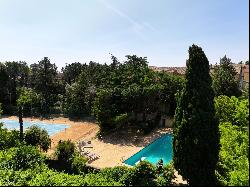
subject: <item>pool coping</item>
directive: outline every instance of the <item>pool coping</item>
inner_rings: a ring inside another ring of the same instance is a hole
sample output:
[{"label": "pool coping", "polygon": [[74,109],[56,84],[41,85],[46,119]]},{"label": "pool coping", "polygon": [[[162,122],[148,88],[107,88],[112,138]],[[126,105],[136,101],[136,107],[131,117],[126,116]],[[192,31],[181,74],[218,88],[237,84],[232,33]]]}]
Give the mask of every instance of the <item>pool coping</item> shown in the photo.
[{"label": "pool coping", "polygon": [[123,164],[130,167],[134,167],[136,165],[132,166],[127,164],[124,162],[127,161],[127,160],[140,152],[145,148],[149,146],[159,139],[166,135],[173,135],[173,133],[171,132],[166,132],[165,134],[157,138],[146,146],[144,147],[139,151],[135,153],[128,158],[122,162]]}]

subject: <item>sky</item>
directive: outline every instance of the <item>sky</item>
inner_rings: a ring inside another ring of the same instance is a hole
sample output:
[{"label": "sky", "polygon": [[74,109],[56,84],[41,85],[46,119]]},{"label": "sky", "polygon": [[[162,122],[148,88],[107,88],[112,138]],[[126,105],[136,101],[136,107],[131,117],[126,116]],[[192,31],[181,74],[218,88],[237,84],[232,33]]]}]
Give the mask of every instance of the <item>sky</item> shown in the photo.
[{"label": "sky", "polygon": [[110,53],[114,55],[122,62],[126,59],[124,55],[134,55],[147,57],[150,66],[185,66],[188,55],[188,48],[193,44],[199,45],[202,48],[211,64],[218,63],[220,58],[226,55],[235,63],[249,59],[249,0],[211,0],[207,1],[203,0],[0,0],[0,61],[25,61],[29,64],[36,63],[44,57],[49,57],[50,60],[57,65],[59,70],[67,63],[69,64],[75,62],[88,63],[90,60],[101,63],[110,63]]}]

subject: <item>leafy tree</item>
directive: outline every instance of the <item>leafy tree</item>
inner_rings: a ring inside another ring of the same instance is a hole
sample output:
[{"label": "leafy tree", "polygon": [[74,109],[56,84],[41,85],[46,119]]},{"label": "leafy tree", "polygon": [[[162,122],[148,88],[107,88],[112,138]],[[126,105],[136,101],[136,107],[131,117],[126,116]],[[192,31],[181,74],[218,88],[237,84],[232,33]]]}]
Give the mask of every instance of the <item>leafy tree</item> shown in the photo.
[{"label": "leafy tree", "polygon": [[10,104],[16,105],[17,95],[17,88],[20,87],[27,85],[28,75],[29,73],[29,69],[26,62],[21,61],[17,62],[13,61],[14,62],[5,62],[6,70],[8,74],[9,78],[8,85],[8,90],[10,94]]},{"label": "leafy tree", "polygon": [[17,105],[18,107],[22,106],[24,109],[24,114],[30,115],[34,115],[40,113],[41,111],[41,104],[43,100],[44,100],[42,96],[32,89],[30,88],[25,87],[21,87],[18,91],[18,94],[19,96],[17,100]]},{"label": "leafy tree", "polygon": [[249,186],[249,130],[243,130],[236,126],[231,124],[230,122],[221,122],[220,125],[221,138],[220,140],[221,148],[219,156],[219,160],[216,173],[219,181],[220,181],[221,185],[230,186]]},{"label": "leafy tree", "polygon": [[189,58],[187,61],[186,81],[184,89],[177,95],[177,105],[174,123],[173,155],[174,166],[182,177],[187,180],[190,185],[216,185],[215,168],[218,160],[219,148],[219,131],[218,122],[215,117],[214,102],[213,104],[214,96],[212,88],[212,81],[209,72],[209,63],[207,58],[201,48],[193,44],[189,49]]},{"label": "leafy tree", "polygon": [[66,64],[66,66],[62,68],[63,78],[63,79],[66,83],[70,85],[75,82],[78,77],[81,73],[84,68],[85,66],[86,68],[86,64],[82,64],[78,62],[74,62],[76,63]]},{"label": "leafy tree", "polygon": [[44,129],[42,129],[35,125],[33,125],[27,129],[25,133],[25,142],[30,145],[37,146],[39,146],[42,150],[47,151],[49,148],[51,143],[51,139],[49,137],[48,132]]},{"label": "leafy tree", "polygon": [[249,100],[247,99],[239,99],[234,96],[230,97],[222,95],[215,98],[215,103],[216,115],[220,121],[221,122],[229,122],[240,127],[248,127],[249,125]]},{"label": "leafy tree", "polygon": [[219,66],[215,66],[214,72],[213,75],[213,88],[216,96],[223,95],[231,96],[235,96],[237,97],[241,95],[241,90],[240,92],[238,81],[236,78],[237,73],[235,69],[232,64],[231,59],[230,59],[225,56],[221,59],[220,58],[220,62]]},{"label": "leafy tree", "polygon": [[0,101],[3,105],[3,108],[8,102],[8,91],[7,84],[9,79],[8,74],[6,68],[6,66],[4,64],[0,63],[0,89],[1,87],[0,92]]},{"label": "leafy tree", "polygon": [[64,114],[66,114],[70,117],[78,116],[83,115],[86,110],[85,111],[84,96],[84,91],[79,84],[79,83],[76,82],[71,85],[67,84],[65,88],[66,91],[64,96],[64,100],[62,104]]},{"label": "leafy tree", "polygon": [[49,107],[54,105],[53,104],[57,98],[57,94],[60,92],[58,88],[58,84],[57,69],[56,65],[51,63],[47,56],[43,58],[45,59],[43,59],[36,64],[31,64],[31,73],[30,77],[31,87],[35,89],[39,94],[40,92],[45,99],[43,105],[44,112],[47,113],[49,112]]}]

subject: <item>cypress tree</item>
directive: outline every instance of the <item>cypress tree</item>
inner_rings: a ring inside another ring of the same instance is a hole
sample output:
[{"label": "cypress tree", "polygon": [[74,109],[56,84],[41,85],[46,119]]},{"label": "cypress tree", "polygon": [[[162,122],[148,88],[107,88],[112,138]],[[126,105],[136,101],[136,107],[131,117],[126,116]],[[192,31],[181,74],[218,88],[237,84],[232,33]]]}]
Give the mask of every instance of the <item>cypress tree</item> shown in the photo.
[{"label": "cypress tree", "polygon": [[214,93],[212,87],[212,80],[209,74],[209,61],[201,48],[193,44],[189,49],[189,59],[187,60],[186,81],[185,85],[182,91],[177,94],[177,105],[174,122],[173,159],[175,168],[182,177],[191,185],[206,185],[210,186],[216,184],[215,169],[218,160],[219,150],[219,127],[218,121],[215,117],[214,100]]}]

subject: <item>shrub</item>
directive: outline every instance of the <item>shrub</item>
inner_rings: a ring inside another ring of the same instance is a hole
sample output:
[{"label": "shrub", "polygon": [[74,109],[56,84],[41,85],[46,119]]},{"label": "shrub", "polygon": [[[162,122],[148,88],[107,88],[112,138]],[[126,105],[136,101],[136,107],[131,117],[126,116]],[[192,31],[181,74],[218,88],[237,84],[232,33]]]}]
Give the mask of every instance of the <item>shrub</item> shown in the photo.
[{"label": "shrub", "polygon": [[101,173],[94,174],[90,173],[92,174],[87,174],[84,179],[88,187],[89,186],[123,186],[123,184],[117,181],[115,181],[111,178],[107,177],[109,176]]},{"label": "shrub", "polygon": [[71,169],[74,174],[83,174],[88,172],[86,165],[87,161],[87,159],[75,153],[73,159],[73,161],[71,165]]},{"label": "shrub", "polygon": [[118,115],[113,118],[112,117],[112,122],[118,126],[120,126],[125,125],[128,121],[128,115],[129,114],[126,113]]},{"label": "shrub", "polygon": [[0,152],[0,168],[11,169],[15,170],[33,168],[37,166],[37,165],[41,165],[44,161],[44,156],[34,147],[33,146],[21,145],[21,146],[4,150]]},{"label": "shrub", "polygon": [[162,171],[161,171],[159,176],[157,178],[157,186],[168,186],[172,185],[172,180],[175,179],[174,170],[173,164],[171,164],[173,163],[169,164],[163,167]]},{"label": "shrub", "polygon": [[55,154],[58,160],[63,167],[68,171],[70,171],[72,162],[73,162],[74,155],[75,151],[75,147],[74,143],[69,140],[65,141],[62,141],[60,140],[56,148]]},{"label": "shrub", "polygon": [[115,181],[120,181],[118,182],[124,183],[124,175],[125,175],[132,169],[125,166],[115,166],[117,167],[110,168],[106,168],[101,170],[100,173],[103,175],[107,176],[107,178],[109,178]]},{"label": "shrub", "polygon": [[84,177],[80,175],[71,175],[64,173],[54,171],[50,169],[46,169],[41,172],[37,173],[37,175],[30,180],[29,185],[32,186],[86,186],[86,183]]},{"label": "shrub", "polygon": [[0,150],[6,149],[17,146],[20,144],[19,137],[19,131],[14,130],[10,131],[9,131],[5,128],[3,128],[3,123],[0,123]]},{"label": "shrub", "polygon": [[150,163],[147,161],[142,161],[137,165],[132,168],[122,179],[125,185],[140,186],[154,186],[156,185],[156,181],[157,175],[155,166],[154,166]]},{"label": "shrub", "polygon": [[49,148],[51,144],[51,139],[50,139],[47,131],[38,127],[39,126],[33,125],[31,127],[26,130],[25,135],[25,140],[27,144],[35,146],[40,146],[41,149],[45,151],[47,151]]},{"label": "shrub", "polygon": [[4,170],[0,169],[0,185],[3,186],[86,186],[86,183],[83,176],[79,175],[71,175],[64,173],[57,172],[53,170],[49,169],[45,166],[40,166],[42,167],[38,167],[31,169],[14,171],[12,170]]}]

